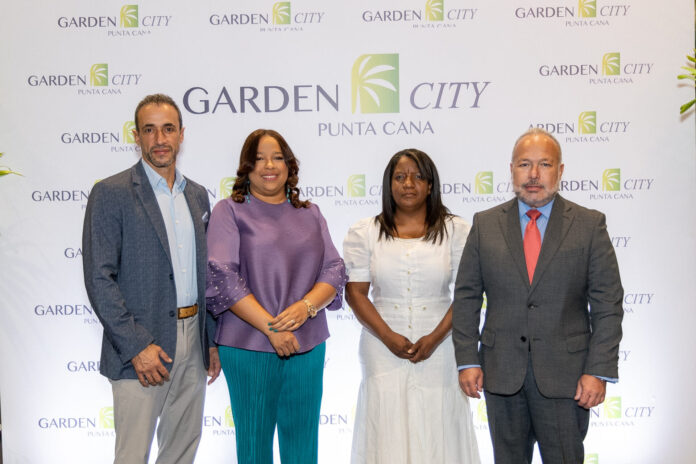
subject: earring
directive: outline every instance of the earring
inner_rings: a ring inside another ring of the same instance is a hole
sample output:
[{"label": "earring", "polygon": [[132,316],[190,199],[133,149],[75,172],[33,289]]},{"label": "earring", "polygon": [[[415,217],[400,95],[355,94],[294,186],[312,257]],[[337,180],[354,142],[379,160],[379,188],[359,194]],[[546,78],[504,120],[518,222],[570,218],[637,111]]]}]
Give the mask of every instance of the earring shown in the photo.
[{"label": "earring", "polygon": [[288,203],[291,203],[290,197],[290,193],[291,191],[289,186],[287,186],[286,189],[286,198]]},{"label": "earring", "polygon": [[248,179],[246,182],[246,191],[245,195],[246,203],[250,203],[249,192],[250,194],[250,187],[249,185],[250,183]]}]

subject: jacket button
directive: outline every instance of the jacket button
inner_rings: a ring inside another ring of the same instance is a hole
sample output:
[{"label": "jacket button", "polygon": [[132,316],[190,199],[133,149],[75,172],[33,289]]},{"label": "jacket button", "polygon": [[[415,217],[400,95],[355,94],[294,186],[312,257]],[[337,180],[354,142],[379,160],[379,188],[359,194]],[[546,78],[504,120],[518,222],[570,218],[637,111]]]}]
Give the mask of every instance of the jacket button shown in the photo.
[{"label": "jacket button", "polygon": [[526,342],[527,340],[528,339],[524,336],[521,336],[520,339],[522,342]]},{"label": "jacket button", "polygon": [[175,313],[173,310],[169,312],[169,316],[172,317],[176,316],[175,315]]},{"label": "jacket button", "polygon": [[532,303],[531,302],[528,306],[528,309],[531,309],[529,310],[537,308],[537,305],[536,305]]},{"label": "jacket button", "polygon": [[169,274],[169,276],[170,280],[173,280],[173,274]]}]

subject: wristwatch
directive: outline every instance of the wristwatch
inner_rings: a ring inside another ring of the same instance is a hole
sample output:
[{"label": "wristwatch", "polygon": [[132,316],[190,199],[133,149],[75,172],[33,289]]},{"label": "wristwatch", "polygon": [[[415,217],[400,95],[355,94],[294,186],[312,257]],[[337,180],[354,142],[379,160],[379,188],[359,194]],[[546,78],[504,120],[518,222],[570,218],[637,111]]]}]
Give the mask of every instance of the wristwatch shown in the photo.
[{"label": "wristwatch", "polygon": [[303,301],[307,308],[308,318],[313,318],[317,316],[318,310],[308,299],[304,299],[301,301]]}]

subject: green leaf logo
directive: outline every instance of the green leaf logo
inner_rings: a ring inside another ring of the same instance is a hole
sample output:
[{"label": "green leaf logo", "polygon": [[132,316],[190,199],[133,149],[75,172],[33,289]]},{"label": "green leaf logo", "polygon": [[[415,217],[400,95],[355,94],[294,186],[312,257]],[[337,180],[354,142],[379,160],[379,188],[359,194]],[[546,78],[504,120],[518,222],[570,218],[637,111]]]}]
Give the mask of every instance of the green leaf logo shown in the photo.
[{"label": "green leaf logo", "polygon": [[114,412],[113,407],[105,407],[100,409],[99,416],[99,422],[101,427],[105,429],[114,429]]},{"label": "green leaf logo", "polygon": [[347,183],[348,195],[352,197],[365,197],[365,174],[355,174],[348,177]]},{"label": "green leaf logo", "polygon": [[123,125],[123,144],[131,144],[135,143],[135,138],[133,132],[135,125],[134,121],[126,121]]},{"label": "green leaf logo", "polygon": [[602,178],[602,189],[605,191],[620,191],[620,169],[617,168],[613,169],[608,169],[604,170]]},{"label": "green leaf logo", "polygon": [[368,54],[360,56],[354,63],[352,70],[352,110],[354,114],[359,107],[361,113],[399,113],[399,54]]},{"label": "green leaf logo", "polygon": [[220,194],[222,200],[231,196],[233,187],[237,177],[223,177],[220,182]]},{"label": "green leaf logo", "polygon": [[605,399],[603,413],[604,411],[604,417],[610,419],[620,419],[622,416],[622,406],[621,397],[619,396],[617,397],[609,397]]},{"label": "green leaf logo", "polygon": [[90,86],[108,86],[108,64],[104,63],[99,64],[95,64],[91,67],[90,72]]},{"label": "green leaf logo", "polygon": [[227,427],[234,428],[235,426],[231,408],[231,406],[227,406],[225,410],[225,424]]},{"label": "green leaf logo", "polygon": [[273,24],[284,25],[291,24],[291,2],[278,2],[273,5]]},{"label": "green leaf logo", "polygon": [[602,73],[607,76],[612,75],[620,75],[620,52],[605,53],[602,59]]},{"label": "green leaf logo", "polygon": [[427,0],[425,8],[426,17],[428,21],[443,21],[444,17],[444,0]]},{"label": "green leaf logo", "polygon": [[483,423],[488,423],[487,410],[486,403],[484,400],[480,400],[477,407],[477,416],[478,422]]},{"label": "green leaf logo", "polygon": [[596,111],[587,111],[585,112],[581,112],[578,119],[579,130],[581,134],[596,134]]},{"label": "green leaf logo", "polygon": [[493,194],[493,172],[489,171],[484,172],[478,172],[475,177],[475,194]]},{"label": "green leaf logo", "polygon": [[138,16],[138,5],[124,5],[120,11],[120,27],[127,28],[133,28],[138,27],[139,23]]},{"label": "green leaf logo", "polygon": [[599,461],[598,454],[594,453],[592,454],[586,454],[584,459],[583,464],[599,464]]},{"label": "green leaf logo", "polygon": [[581,17],[592,18],[596,17],[596,0],[579,0],[579,9]]}]

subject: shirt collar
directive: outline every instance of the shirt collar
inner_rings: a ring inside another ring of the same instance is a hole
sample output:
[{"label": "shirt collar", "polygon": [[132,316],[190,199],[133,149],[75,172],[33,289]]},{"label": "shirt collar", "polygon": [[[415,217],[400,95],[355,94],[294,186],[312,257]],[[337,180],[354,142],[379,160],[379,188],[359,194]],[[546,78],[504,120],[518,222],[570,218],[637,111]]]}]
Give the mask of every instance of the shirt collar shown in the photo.
[{"label": "shirt collar", "polygon": [[[158,173],[146,162],[141,157],[141,161],[150,184],[155,191],[163,189],[169,190],[166,180]],[[179,170],[175,168],[175,179],[172,192],[182,192],[186,184],[186,180]]]},{"label": "shirt collar", "polygon": [[522,200],[518,199],[519,214],[520,218],[523,218],[529,210],[533,209],[537,209],[541,214],[544,218],[549,219],[551,211],[555,200],[555,196],[550,202],[543,206],[537,208],[533,208],[522,201]]}]

